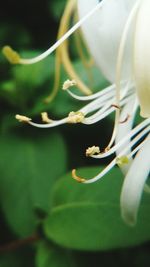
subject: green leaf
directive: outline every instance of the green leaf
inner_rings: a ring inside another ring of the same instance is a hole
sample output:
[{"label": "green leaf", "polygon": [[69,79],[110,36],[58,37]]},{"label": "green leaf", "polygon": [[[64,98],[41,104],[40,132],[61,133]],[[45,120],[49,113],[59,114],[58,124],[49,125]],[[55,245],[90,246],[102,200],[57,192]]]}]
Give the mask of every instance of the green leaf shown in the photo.
[{"label": "green leaf", "polygon": [[66,157],[65,146],[62,137],[55,131],[47,131],[45,132],[37,130],[30,131],[28,125],[27,127],[28,135],[25,128],[18,133],[13,133],[2,135],[0,137],[1,156],[0,159],[0,193],[1,202],[4,213],[7,220],[14,232],[22,236],[30,235],[35,229],[37,222],[34,210],[41,209],[47,212],[50,207],[51,193],[52,187],[55,181],[66,169]]},{"label": "green leaf", "polygon": [[67,251],[62,249],[58,247],[45,242],[42,242],[38,247],[36,257],[36,267],[49,267],[47,266],[56,267],[75,267],[74,263],[72,266],[72,260],[73,260]]},{"label": "green leaf", "polygon": [[54,1],[50,1],[49,4],[49,9],[50,13],[53,17],[59,21],[60,21],[61,16],[64,10],[66,2],[66,0],[60,0],[62,1],[56,0]]},{"label": "green leaf", "polygon": [[31,250],[20,249],[19,252],[6,252],[0,255],[0,267],[30,267],[35,267],[33,259],[34,255],[32,250],[30,249]]},{"label": "green leaf", "polygon": [[[28,89],[40,86],[48,79],[54,74],[54,58],[55,57],[51,56],[42,61],[41,61],[33,65],[17,65],[12,68],[12,71],[13,77],[16,81],[17,85],[22,85],[25,90],[26,87],[26,94],[28,94]],[[34,52],[36,51],[28,52],[30,51],[21,53],[21,56],[24,58],[32,58],[42,53],[40,51]]]},{"label": "green leaf", "polygon": [[[105,250],[131,246],[139,244],[150,239],[150,217],[149,213],[150,209],[149,204],[149,199],[144,200],[141,206],[137,225],[134,227],[127,226],[122,220],[120,216],[119,198],[121,189],[122,181],[121,175],[117,168],[114,168],[112,172],[111,172],[100,181],[94,184],[87,185],[83,184],[77,184],[73,181],[71,181],[71,174],[70,174],[58,181],[53,194],[53,203],[54,207],[51,212],[44,225],[45,232],[48,238],[60,245],[68,248],[82,250]],[[79,171],[79,174],[84,177],[91,177],[96,173],[100,172],[101,168],[84,168]]]}]

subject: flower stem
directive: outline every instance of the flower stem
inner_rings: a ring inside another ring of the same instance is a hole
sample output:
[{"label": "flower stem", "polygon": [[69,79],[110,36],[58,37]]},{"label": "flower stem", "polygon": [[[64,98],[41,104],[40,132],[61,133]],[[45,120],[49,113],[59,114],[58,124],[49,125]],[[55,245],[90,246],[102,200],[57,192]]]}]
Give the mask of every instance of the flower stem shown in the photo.
[{"label": "flower stem", "polygon": [[29,244],[31,244],[39,240],[40,238],[40,237],[37,233],[35,234],[34,234],[26,238],[20,240],[16,240],[9,243],[5,244],[1,246],[0,247],[0,253],[13,251],[18,249]]}]

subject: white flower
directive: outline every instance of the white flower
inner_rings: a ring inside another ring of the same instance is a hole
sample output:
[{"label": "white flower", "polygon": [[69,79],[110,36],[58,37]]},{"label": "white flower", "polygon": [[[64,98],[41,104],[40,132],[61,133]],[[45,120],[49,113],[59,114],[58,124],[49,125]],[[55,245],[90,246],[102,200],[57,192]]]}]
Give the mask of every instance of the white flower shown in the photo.
[{"label": "white flower", "polygon": [[[57,48],[77,29],[82,26],[83,34],[92,55],[97,65],[111,83],[109,87],[93,95],[87,96],[77,96],[68,89],[68,93],[73,97],[81,101],[92,101],[76,112],[72,112],[64,119],[57,121],[49,119],[50,123],[44,124],[38,124],[28,120],[28,124],[42,128],[54,127],[66,123],[81,123],[90,125],[103,119],[113,112],[116,112],[115,122],[112,137],[105,151],[101,152],[97,146],[94,150],[95,146],[88,150],[88,156],[100,159],[116,153],[116,157],[101,173],[89,180],[86,180],[77,176],[75,170],[73,170],[73,176],[77,181],[88,184],[96,181],[101,178],[117,164],[119,165],[125,176],[121,194],[121,213],[124,220],[131,225],[135,224],[139,205],[144,187],[149,191],[149,187],[145,184],[150,172],[150,48],[150,38],[149,34],[150,22],[150,0],[104,0],[100,1],[94,0],[78,0],[78,8],[80,20],[49,49],[41,55],[32,59],[21,59],[17,53],[13,51],[8,47],[4,48],[4,52],[11,62],[16,63],[16,61],[21,64],[31,64],[43,59]],[[76,75],[71,66],[69,72],[73,82],[69,81],[69,87],[75,84],[82,88],[84,92],[90,93],[87,89]],[[139,125],[133,127],[134,119],[138,110],[140,107],[140,114],[143,119]],[[74,8],[76,1],[72,0],[68,3],[67,13],[69,9],[71,13]],[[70,66],[67,58],[66,70]],[[93,151],[96,151],[95,155]]]}]

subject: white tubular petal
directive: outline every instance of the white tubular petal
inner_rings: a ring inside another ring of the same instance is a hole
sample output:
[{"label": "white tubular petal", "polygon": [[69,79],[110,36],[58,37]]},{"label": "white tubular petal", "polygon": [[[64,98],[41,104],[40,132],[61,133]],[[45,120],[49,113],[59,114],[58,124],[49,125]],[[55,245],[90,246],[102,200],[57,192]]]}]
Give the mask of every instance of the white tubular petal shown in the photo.
[{"label": "white tubular petal", "polygon": [[136,219],[139,206],[145,182],[149,174],[150,170],[150,134],[145,141],[144,144],[136,156],[132,164],[126,177],[122,188],[121,197],[121,211],[124,221],[130,225],[134,225],[136,223]]},{"label": "white tubular petal", "polygon": [[[130,132],[132,128],[134,120],[135,115],[138,105],[138,104],[134,97],[133,99],[126,104],[123,109],[120,115],[120,121],[124,121],[129,115],[129,117],[126,122],[122,123],[119,124],[117,133],[116,137],[115,142],[116,145],[127,136]],[[126,174],[129,168],[132,161],[132,158],[129,163],[130,164],[123,165],[120,167],[124,175],[125,174]],[[123,146],[122,148],[122,146],[116,150],[116,155],[118,156],[122,149],[128,145],[130,141],[130,139],[127,139]],[[129,151],[126,153],[130,153],[130,149]]]},{"label": "white tubular petal", "polygon": [[[86,41],[91,53],[94,58],[97,65],[103,72],[105,76],[109,80],[114,83],[115,79],[115,72],[118,50],[123,30],[129,14],[136,0],[120,0],[118,1],[114,0],[104,1],[104,0],[100,2],[103,4],[101,9],[89,20],[82,26],[83,33]],[[78,6],[79,14],[80,18],[86,16],[84,15],[95,6],[96,6],[99,0],[78,0]],[[126,52],[124,64],[123,79],[128,79],[131,73],[130,61],[131,55],[131,51],[129,44]]]},{"label": "white tubular petal", "polygon": [[145,118],[150,117],[150,37],[149,33],[150,23],[150,17],[149,13],[150,9],[150,1],[148,0],[142,0],[141,3],[137,17],[136,24],[136,28],[134,42],[134,71],[135,81],[137,89],[137,92],[139,99],[141,111],[141,116]]}]

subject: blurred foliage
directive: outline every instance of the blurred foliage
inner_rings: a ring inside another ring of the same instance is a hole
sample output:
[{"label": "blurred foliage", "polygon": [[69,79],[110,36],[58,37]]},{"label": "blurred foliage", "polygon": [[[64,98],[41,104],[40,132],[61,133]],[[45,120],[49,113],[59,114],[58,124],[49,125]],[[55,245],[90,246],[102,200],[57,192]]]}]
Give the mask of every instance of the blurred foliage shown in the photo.
[{"label": "blurred foliage", "polygon": [[[121,220],[119,210],[119,196],[123,179],[120,171],[116,168],[100,182],[89,186],[78,184],[71,180],[71,169],[77,167],[90,166],[79,170],[79,174],[88,177],[98,173],[102,169],[102,165],[98,167],[90,167],[92,165],[98,164],[96,160],[84,158],[85,148],[94,144],[105,146],[109,139],[112,128],[112,120],[107,120],[93,126],[73,125],[63,126],[59,128],[46,130],[35,129],[27,125],[21,125],[13,118],[17,112],[39,120],[39,114],[43,111],[48,111],[52,118],[61,118],[67,115],[70,111],[79,109],[82,105],[70,97],[67,93],[60,90],[52,103],[46,104],[44,100],[52,90],[54,82],[54,75],[55,53],[41,62],[31,66],[11,66],[0,53],[0,154],[0,208],[1,216],[0,239],[0,267],[22,267],[26,266],[39,267],[59,267],[122,266],[145,267],[150,260],[148,239],[150,234],[148,196],[144,196],[140,211],[139,222],[135,228],[128,228]],[[67,0],[22,1],[14,0],[5,0],[0,10],[0,49],[5,45],[9,44],[24,57],[31,57],[39,54],[56,41],[59,22]],[[88,77],[81,62],[71,39],[71,54],[75,68],[83,80],[88,83]],[[93,76],[92,85],[94,91],[104,87],[108,83],[94,66],[91,71]],[[20,247],[18,240],[27,238],[34,233],[38,234],[40,240]],[[68,76],[62,65],[61,67],[60,89]],[[11,249],[7,244],[15,240],[15,249]],[[107,163],[109,159],[100,161],[103,165]]]}]

